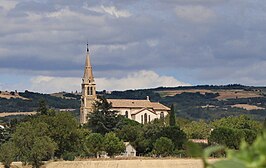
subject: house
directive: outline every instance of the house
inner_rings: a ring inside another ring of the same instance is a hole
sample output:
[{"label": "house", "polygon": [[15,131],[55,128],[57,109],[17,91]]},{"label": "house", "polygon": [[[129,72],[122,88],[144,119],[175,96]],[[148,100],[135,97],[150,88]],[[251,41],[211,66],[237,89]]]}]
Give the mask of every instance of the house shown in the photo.
[{"label": "house", "polygon": [[124,115],[125,117],[138,122],[144,124],[148,123],[155,119],[158,119],[163,118],[167,115],[170,110],[171,109],[158,102],[151,102],[148,96],[146,100],[142,100],[122,99],[107,99],[108,103],[112,103],[112,110],[114,110],[118,111],[120,115]]},{"label": "house", "polygon": [[123,157],[136,157],[136,149],[128,142],[124,142],[124,143],[126,147],[126,148],[125,152],[120,155]]}]

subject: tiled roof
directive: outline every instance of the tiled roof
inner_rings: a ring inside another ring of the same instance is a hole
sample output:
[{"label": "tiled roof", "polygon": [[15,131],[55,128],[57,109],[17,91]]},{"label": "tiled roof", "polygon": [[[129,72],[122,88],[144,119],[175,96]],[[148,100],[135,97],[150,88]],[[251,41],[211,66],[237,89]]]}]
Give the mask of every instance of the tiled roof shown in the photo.
[{"label": "tiled roof", "polygon": [[112,103],[113,108],[153,108],[155,110],[169,110],[171,109],[163,105],[158,102],[151,102],[148,100],[139,100],[123,99],[107,99],[107,101]]},{"label": "tiled roof", "polygon": [[169,111],[170,109],[170,108],[158,102],[151,102],[152,105],[155,110],[165,110]]}]

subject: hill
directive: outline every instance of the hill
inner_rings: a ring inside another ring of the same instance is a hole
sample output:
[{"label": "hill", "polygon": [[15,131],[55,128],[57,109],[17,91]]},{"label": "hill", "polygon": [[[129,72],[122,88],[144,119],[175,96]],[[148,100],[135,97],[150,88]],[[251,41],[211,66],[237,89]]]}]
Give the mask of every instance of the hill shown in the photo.
[{"label": "hill", "polygon": [[[218,119],[219,118],[229,116],[235,116],[243,114],[248,115],[254,119],[263,120],[266,116],[266,87],[257,87],[234,84],[234,85],[215,86],[209,85],[181,87],[162,87],[149,89],[145,89],[121,91],[105,92],[107,91],[98,92],[99,95],[103,95],[107,98],[146,99],[148,95],[151,101],[158,101],[168,106],[174,104],[176,111],[175,110],[177,116],[195,120],[201,119],[208,120]],[[71,109],[75,110],[75,114],[78,115],[80,104],[80,94],[67,93],[63,92],[54,94],[43,94],[27,91],[18,93],[17,97],[10,97],[9,99],[0,97],[0,112],[29,112],[37,110],[39,100],[45,99],[50,108],[65,110]]]}]

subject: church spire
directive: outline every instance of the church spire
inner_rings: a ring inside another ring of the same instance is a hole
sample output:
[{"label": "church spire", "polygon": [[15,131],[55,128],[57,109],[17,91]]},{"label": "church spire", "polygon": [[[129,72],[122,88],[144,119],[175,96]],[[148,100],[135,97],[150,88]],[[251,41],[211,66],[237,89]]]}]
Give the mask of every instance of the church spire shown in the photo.
[{"label": "church spire", "polygon": [[90,56],[89,52],[88,43],[87,44],[87,49],[86,58],[84,71],[83,80],[86,84],[87,83],[94,82],[94,76],[93,78],[92,68],[90,60]]}]

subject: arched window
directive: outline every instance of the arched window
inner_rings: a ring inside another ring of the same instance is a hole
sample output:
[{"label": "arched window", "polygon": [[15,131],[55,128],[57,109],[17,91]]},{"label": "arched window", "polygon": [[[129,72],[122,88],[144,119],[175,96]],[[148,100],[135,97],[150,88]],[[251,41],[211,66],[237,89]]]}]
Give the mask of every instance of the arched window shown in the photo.
[{"label": "arched window", "polygon": [[145,113],[144,116],[144,124],[148,123],[147,122],[147,113]]},{"label": "arched window", "polygon": [[149,116],[149,123],[150,121],[150,114]]},{"label": "arched window", "polygon": [[143,125],[143,115],[141,115],[141,122]]},{"label": "arched window", "polygon": [[93,95],[93,87],[91,87],[90,91],[91,91],[90,95]]},{"label": "arched window", "polygon": [[160,114],[160,119],[164,119],[164,113],[162,111]]},{"label": "arched window", "polygon": [[125,112],[125,117],[128,118],[128,111]]}]

